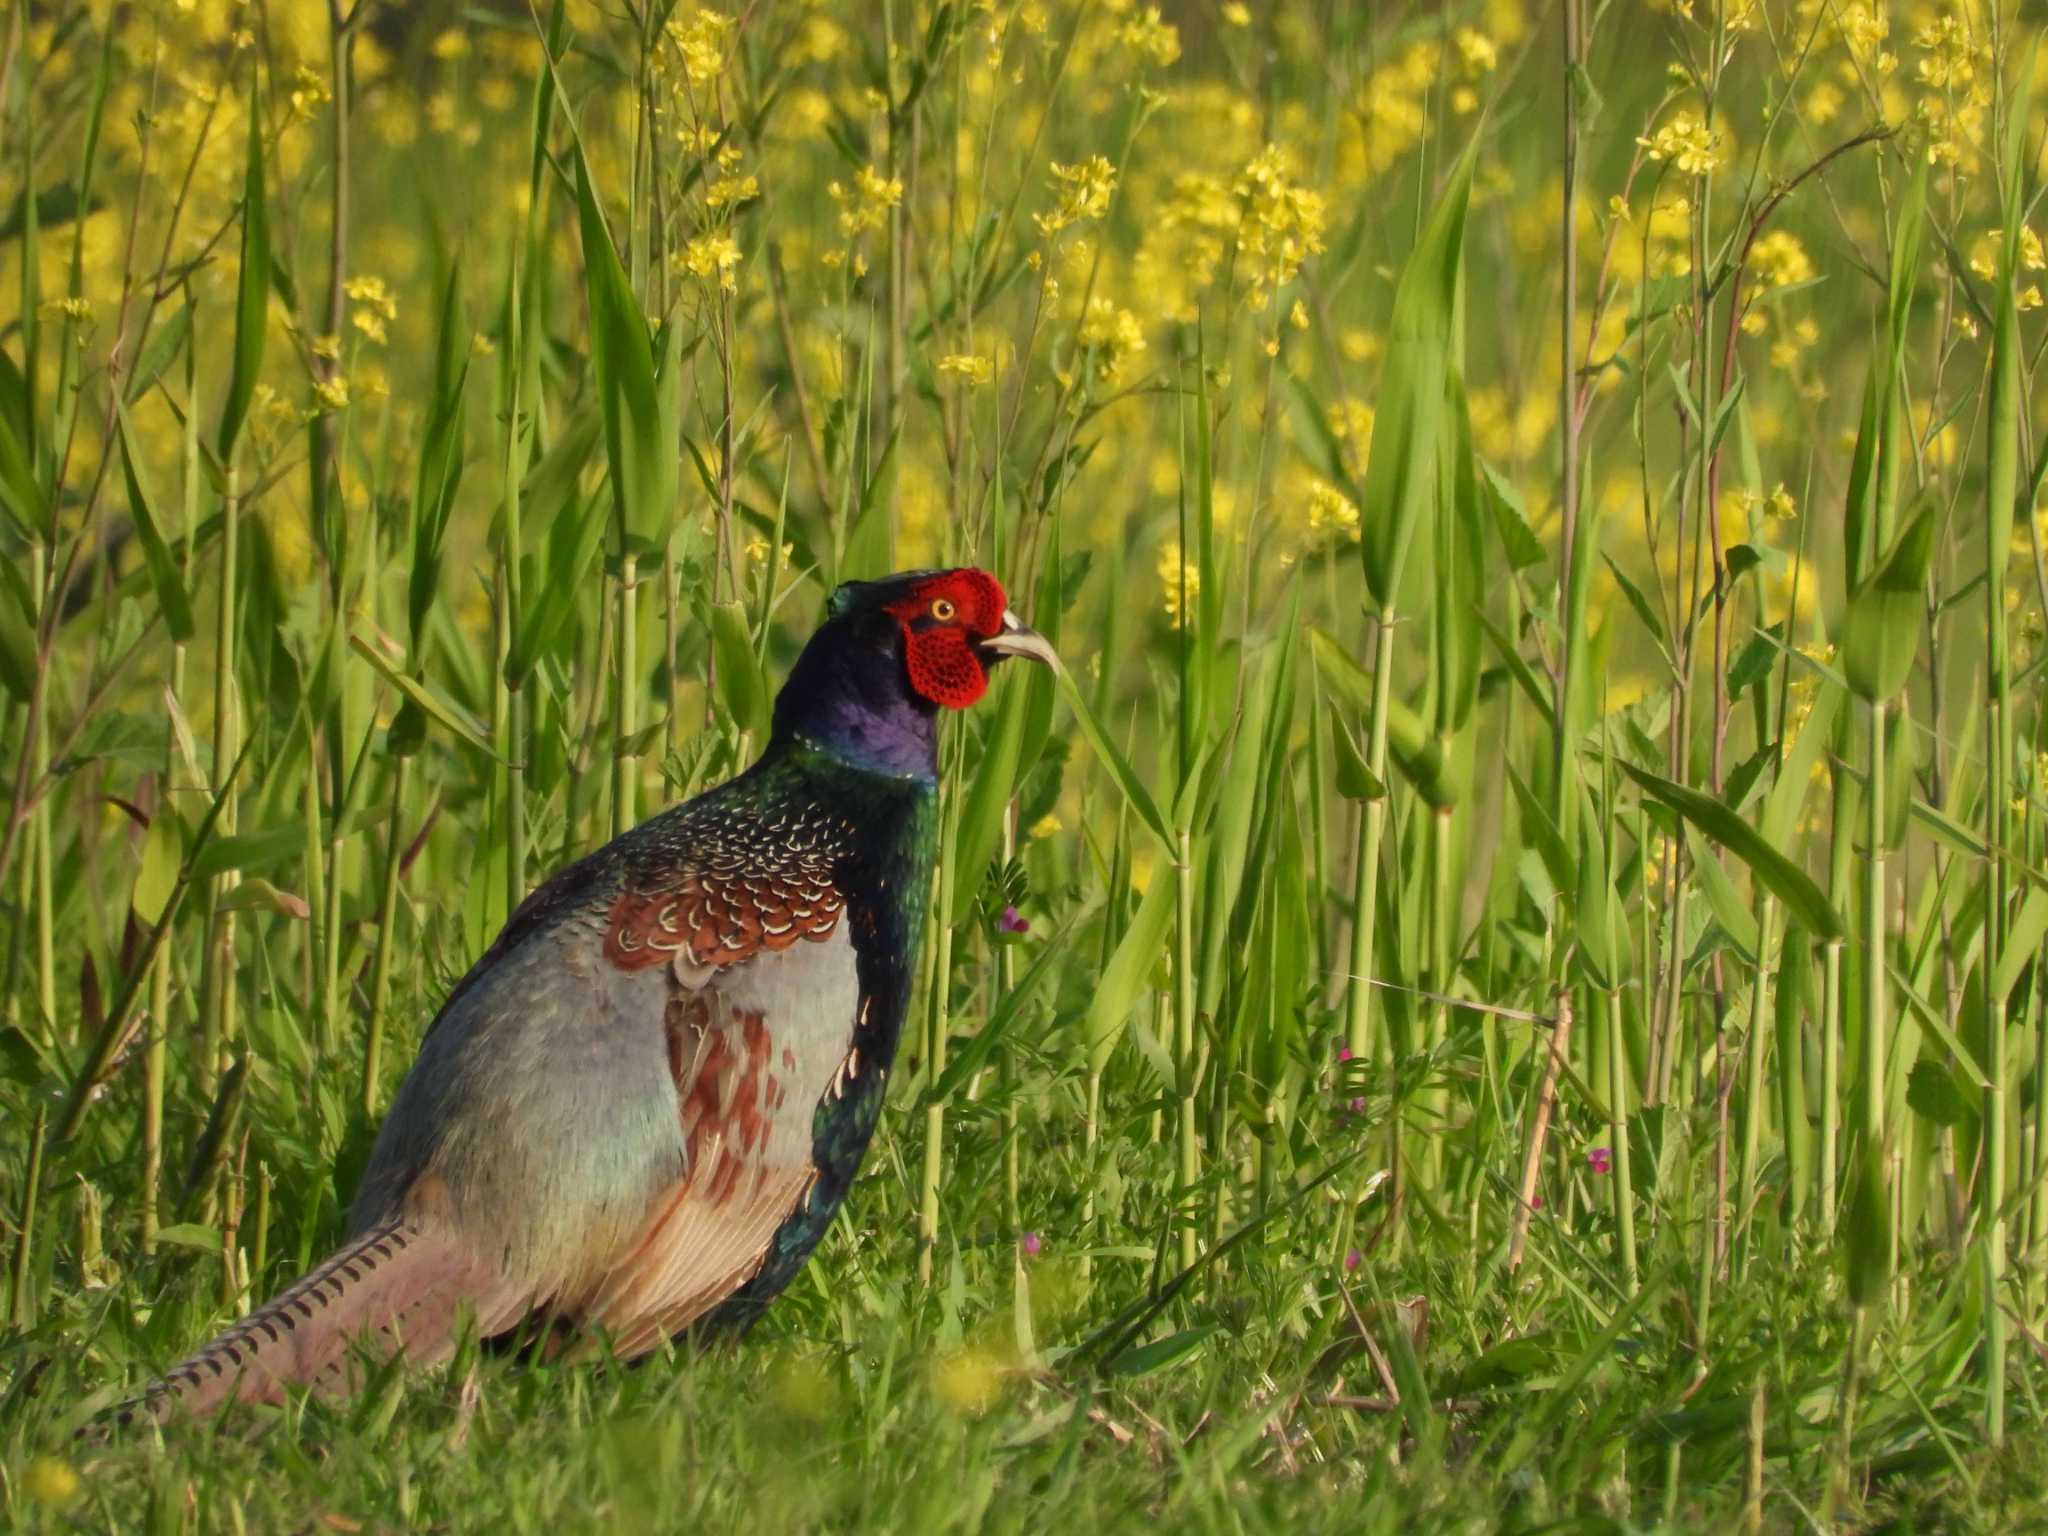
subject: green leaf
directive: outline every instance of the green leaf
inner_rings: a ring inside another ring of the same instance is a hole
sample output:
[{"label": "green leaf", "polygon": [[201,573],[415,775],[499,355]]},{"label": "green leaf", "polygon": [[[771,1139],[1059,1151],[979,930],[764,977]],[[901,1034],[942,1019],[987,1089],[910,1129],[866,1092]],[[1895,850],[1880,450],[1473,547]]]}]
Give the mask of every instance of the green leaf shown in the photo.
[{"label": "green leaf", "polygon": [[1832,734],[1834,721],[1846,698],[1842,689],[1824,680],[1818,687],[1812,706],[1789,752],[1785,754],[1759,820],[1760,831],[1768,845],[1781,849],[1791,846],[1799,815],[1812,786],[1813,772]]},{"label": "green leaf", "polygon": [[1154,799],[1128,760],[1109,739],[1082,693],[1065,668],[1058,668],[1060,686],[1078,725],[1098,759],[1109,772],[1131,809],[1159,841],[1162,848],[1170,857],[1175,854],[1176,840]]},{"label": "green leaf", "polygon": [[187,1222],[168,1225],[158,1228],[155,1234],[155,1242],[214,1254],[220,1253],[222,1246],[221,1235],[217,1228],[204,1224]]},{"label": "green leaf", "polygon": [[1843,938],[1846,926],[1818,885],[1800,868],[1718,799],[1647,772],[1617,756],[1613,760],[1648,794],[1670,808],[1740,860],[1764,883],[1801,925],[1823,941]]},{"label": "green leaf", "polygon": [[1922,639],[1925,582],[1931,563],[1935,536],[1934,507],[1930,500],[1906,524],[1876,570],[1852,596],[1844,616],[1840,652],[1843,671],[1852,689],[1867,702],[1887,702],[1906,685]]},{"label": "green leaf", "polygon": [[422,652],[425,625],[439,588],[443,541],[463,471],[463,401],[468,369],[470,334],[461,304],[460,261],[451,265],[441,300],[433,401],[419,452],[413,509],[413,551],[408,583],[408,614],[412,647],[416,655]]},{"label": "green leaf", "polygon": [[20,574],[11,562],[0,563],[0,685],[19,702],[26,703],[32,692],[38,667],[38,643],[35,626],[30,619],[27,605],[31,602]]},{"label": "green leaf", "polygon": [[161,534],[153,499],[133,444],[132,428],[125,405],[117,403],[117,432],[131,515],[167,631],[175,642],[188,643],[195,634],[194,620],[183,576],[176,565]]},{"label": "green leaf", "polygon": [[645,535],[665,526],[675,506],[678,445],[673,434],[667,434],[649,330],[599,206],[580,140],[574,148],[579,218],[591,319],[591,360],[602,411],[616,522],[619,532]]},{"label": "green leaf", "polygon": [[1547,557],[1544,547],[1528,521],[1525,505],[1519,492],[1505,476],[1482,458],[1479,463],[1482,483],[1497,535],[1501,542],[1511,569],[1519,571],[1541,564]]},{"label": "green leaf", "polygon": [[1449,738],[1467,724],[1476,696],[1482,642],[1478,614],[1484,598],[1484,535],[1467,398],[1460,373],[1454,365],[1447,374],[1445,407],[1448,427],[1440,436],[1440,495],[1433,574],[1435,579],[1432,619],[1436,704],[1435,728],[1439,736]]},{"label": "green leaf", "polygon": [[1106,1362],[1104,1368],[1107,1374],[1131,1378],[1154,1374],[1190,1357],[1214,1334],[1219,1331],[1220,1325],[1209,1324],[1181,1331],[1144,1345],[1125,1350]]},{"label": "green leaf", "polygon": [[1134,1007],[1144,993],[1175,916],[1175,882],[1169,869],[1156,868],[1151,884],[1096,985],[1085,1020],[1091,1073],[1102,1072]]},{"label": "green leaf", "polygon": [[154,328],[138,356],[124,391],[124,404],[132,404],[141,398],[177,357],[190,340],[194,308],[188,299],[166,322]]},{"label": "green leaf", "polygon": [[1908,1079],[1906,1102],[1916,1113],[1938,1127],[1951,1127],[1974,1122],[1976,1118],[1974,1110],[1956,1085],[1952,1076],[1941,1064],[1931,1059],[1922,1059],[1914,1064]]},{"label": "green leaf", "polygon": [[1368,586],[1382,613],[1395,605],[1409,549],[1436,493],[1438,435],[1443,430],[1446,381],[1453,366],[1452,342],[1462,267],[1462,249],[1472,173],[1481,136],[1476,132],[1451,172],[1437,205],[1397,283],[1361,501],[1361,553]]},{"label": "green leaf", "polygon": [[1688,827],[1688,841],[1693,857],[1693,868],[1700,878],[1716,921],[1751,965],[1758,961],[1759,932],[1755,916],[1744,904],[1726,870],[1706,845],[1706,841],[1696,830]]},{"label": "green leaf", "polygon": [[1885,1159],[1881,1145],[1867,1134],[1861,1138],[1852,1176],[1843,1248],[1848,1294],[1859,1308],[1881,1299],[1890,1282],[1891,1201],[1885,1178]]},{"label": "green leaf", "polygon": [[251,871],[282,862],[305,850],[305,832],[301,827],[280,827],[274,829],[215,836],[191,859],[190,880],[196,884],[228,871]]},{"label": "green leaf", "polygon": [[485,727],[422,679],[414,678],[392,663],[380,648],[356,634],[350,634],[349,645],[411,703],[469,745],[489,756],[496,757],[489,743]]},{"label": "green leaf", "polygon": [[1025,713],[1030,699],[1029,678],[1013,666],[1008,681],[1002,684],[1002,697],[961,812],[954,843],[954,906],[947,919],[956,925],[971,915],[986,871],[997,846],[1004,810],[1015,791]]},{"label": "green leaf", "polygon": [[1334,728],[1332,738],[1336,756],[1336,788],[1346,798],[1359,801],[1381,800],[1386,797],[1386,789],[1381,780],[1374,775],[1341,712],[1333,704],[1331,714]]},{"label": "green leaf", "polygon": [[0,505],[4,505],[14,519],[22,536],[30,540],[47,540],[51,527],[50,509],[39,479],[34,470],[27,447],[8,418],[9,413],[0,412]]},{"label": "green leaf", "polygon": [[2048,890],[2034,886],[2029,888],[2020,908],[2011,920],[2011,928],[2003,937],[1991,987],[1992,1000],[2003,1005],[2026,966],[2034,960],[2048,934]]},{"label": "green leaf", "polygon": [[262,130],[264,120],[257,76],[252,72],[248,110],[248,137],[241,226],[241,244],[231,376],[220,422],[216,454],[222,465],[230,462],[263,366],[270,286],[271,256],[265,187]]},{"label": "green leaf", "polygon": [[744,608],[737,600],[711,604],[711,623],[719,697],[736,726],[751,733],[758,742],[766,739],[770,722],[771,701],[768,683],[755,652]]},{"label": "green leaf", "polygon": [[174,891],[184,855],[183,830],[176,814],[166,806],[159,806],[144,837],[140,864],[132,897],[132,905],[137,919],[153,927],[160,921]]}]

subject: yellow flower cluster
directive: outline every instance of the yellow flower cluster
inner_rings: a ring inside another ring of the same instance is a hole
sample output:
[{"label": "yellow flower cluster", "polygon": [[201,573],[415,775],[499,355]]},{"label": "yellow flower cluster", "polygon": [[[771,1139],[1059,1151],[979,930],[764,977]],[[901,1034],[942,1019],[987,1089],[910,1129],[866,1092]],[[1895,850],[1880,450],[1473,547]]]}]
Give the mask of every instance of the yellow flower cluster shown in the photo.
[{"label": "yellow flower cluster", "polygon": [[689,240],[677,257],[679,264],[694,277],[707,282],[715,281],[721,292],[732,293],[737,290],[736,272],[742,253],[736,241],[725,231],[714,231]]},{"label": "yellow flower cluster", "polygon": [[1271,144],[1245,168],[1237,188],[1246,205],[1239,236],[1241,253],[1249,268],[1252,308],[1263,311],[1275,289],[1292,280],[1307,257],[1322,251],[1326,214],[1324,198],[1294,179],[1286,152]]},{"label": "yellow flower cluster", "polygon": [[1118,180],[1115,168],[1104,156],[1097,154],[1075,164],[1051,163],[1050,174],[1056,190],[1056,200],[1051,208],[1034,216],[1034,222],[1042,235],[1051,240],[1076,223],[1103,218]]},{"label": "yellow flower cluster", "polygon": [[1360,539],[1359,512],[1357,507],[1347,496],[1319,478],[1311,481],[1307,509],[1309,527],[1312,533],[1334,532],[1353,541]]},{"label": "yellow flower cluster", "polygon": [[681,61],[685,78],[691,86],[702,86],[716,80],[726,67],[729,34],[733,25],[731,18],[709,9],[699,9],[687,17],[675,17],[668,24],[667,31]]},{"label": "yellow flower cluster", "polygon": [[353,302],[350,314],[352,325],[371,341],[382,344],[387,340],[387,325],[397,317],[396,302],[384,282],[376,276],[360,276],[349,280],[344,284],[346,296]]},{"label": "yellow flower cluster", "polygon": [[1101,296],[1090,299],[1078,333],[1079,341],[1092,355],[1097,376],[1105,381],[1113,382],[1120,378],[1124,364],[1132,356],[1146,350],[1147,344],[1140,322],[1132,312]]},{"label": "yellow flower cluster", "polygon": [[1159,7],[1147,6],[1121,24],[1116,31],[1117,41],[1141,54],[1157,67],[1170,66],[1179,59],[1181,52],[1178,29],[1163,21]]},{"label": "yellow flower cluster", "polygon": [[1773,230],[1760,237],[1750,249],[1749,263],[1759,282],[1765,287],[1783,287],[1812,281],[1815,274],[1811,260],[1797,236],[1787,231]]},{"label": "yellow flower cluster", "polygon": [[991,382],[994,372],[993,359],[975,354],[949,354],[940,357],[934,366],[939,373],[957,375],[963,378],[971,388]]},{"label": "yellow flower cluster", "polygon": [[1181,628],[1185,615],[1183,600],[1191,609],[1200,592],[1201,572],[1191,559],[1184,557],[1179,539],[1169,538],[1162,542],[1158,552],[1157,571],[1161,585],[1163,606],[1169,623],[1176,629]]},{"label": "yellow flower cluster", "polygon": [[872,166],[865,166],[856,174],[854,187],[850,190],[838,181],[830,182],[827,193],[839,209],[838,220],[842,233],[851,236],[880,227],[885,222],[890,211],[900,205],[904,193],[901,179],[883,176]]},{"label": "yellow flower cluster", "polygon": [[1653,160],[1670,163],[1683,174],[1698,177],[1709,176],[1721,163],[1719,137],[1700,119],[1687,111],[1675,114],[1651,135],[1638,137],[1636,142],[1645,148]]}]

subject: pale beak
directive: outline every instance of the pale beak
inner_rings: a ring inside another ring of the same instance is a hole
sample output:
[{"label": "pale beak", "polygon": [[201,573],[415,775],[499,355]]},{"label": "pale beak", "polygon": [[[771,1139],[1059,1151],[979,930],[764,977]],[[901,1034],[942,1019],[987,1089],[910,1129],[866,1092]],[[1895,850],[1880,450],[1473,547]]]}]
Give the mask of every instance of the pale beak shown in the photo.
[{"label": "pale beak", "polygon": [[1043,636],[1021,623],[1013,612],[1005,612],[1003,629],[995,635],[981,639],[978,643],[982,649],[994,653],[996,657],[1011,656],[1026,657],[1058,670],[1060,665],[1057,655]]}]

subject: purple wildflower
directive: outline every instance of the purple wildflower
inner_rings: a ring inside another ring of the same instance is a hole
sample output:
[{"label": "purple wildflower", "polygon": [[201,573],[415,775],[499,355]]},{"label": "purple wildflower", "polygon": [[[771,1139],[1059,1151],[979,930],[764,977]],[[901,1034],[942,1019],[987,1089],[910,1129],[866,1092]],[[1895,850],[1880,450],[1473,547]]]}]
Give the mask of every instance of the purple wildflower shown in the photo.
[{"label": "purple wildflower", "polygon": [[1612,1171],[1612,1150],[1604,1145],[1590,1149],[1587,1155],[1587,1161],[1593,1173],[1597,1175],[1606,1175]]},{"label": "purple wildflower", "polygon": [[1355,1271],[1362,1261],[1362,1254],[1355,1248],[1348,1251],[1344,1260],[1344,1267],[1347,1272]]},{"label": "purple wildflower", "polygon": [[1006,905],[998,921],[999,931],[1006,934],[1022,934],[1029,931],[1030,923],[1019,912],[1015,905]]},{"label": "purple wildflower", "polygon": [[1036,1258],[1040,1253],[1042,1248],[1042,1242],[1039,1234],[1035,1230],[1023,1234],[1020,1244],[1021,1250],[1026,1257]]}]

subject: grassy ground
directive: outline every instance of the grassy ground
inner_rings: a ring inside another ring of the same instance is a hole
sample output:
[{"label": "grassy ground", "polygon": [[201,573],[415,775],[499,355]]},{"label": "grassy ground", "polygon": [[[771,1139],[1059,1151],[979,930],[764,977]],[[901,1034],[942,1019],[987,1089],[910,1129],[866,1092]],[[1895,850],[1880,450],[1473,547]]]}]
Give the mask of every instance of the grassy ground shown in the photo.
[{"label": "grassy ground", "polygon": [[[1419,5],[1116,3],[629,5],[17,4],[0,37],[0,1517],[30,1529],[1710,1529],[2001,1530],[2048,1524],[2048,986],[2048,669],[2038,25],[2032,5],[1815,0]],[[624,1370],[479,1356],[333,1404],[102,1442],[72,1432],[331,1245],[380,1114],[437,1004],[539,877],[756,752],[773,689],[837,581],[937,561],[987,565],[1069,661],[1066,679],[1010,677],[946,734],[943,855],[901,1069],[864,1177],[811,1267],[750,1337]]]}]

